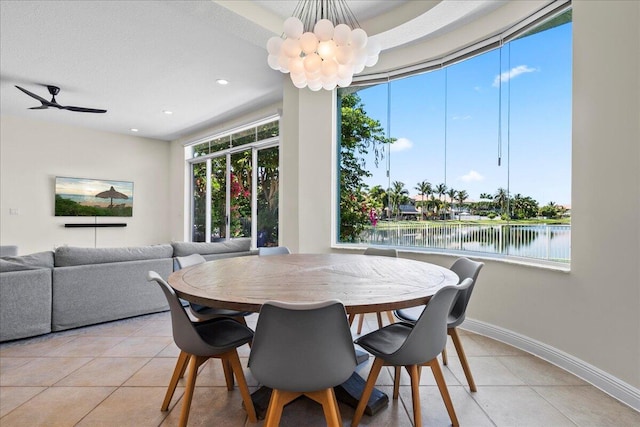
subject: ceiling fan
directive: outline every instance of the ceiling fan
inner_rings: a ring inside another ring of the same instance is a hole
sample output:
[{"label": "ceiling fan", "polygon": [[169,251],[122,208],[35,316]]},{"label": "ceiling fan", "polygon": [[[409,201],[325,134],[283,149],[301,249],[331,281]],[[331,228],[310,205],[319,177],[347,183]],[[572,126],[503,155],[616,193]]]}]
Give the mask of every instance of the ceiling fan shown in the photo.
[{"label": "ceiling fan", "polygon": [[50,107],[66,110],[78,112],[97,113],[104,113],[108,110],[71,106],[65,106],[61,105],[56,101],[55,96],[60,92],[60,88],[56,86],[51,85],[47,85],[48,90],[52,97],[51,102],[21,87],[16,85],[15,87],[26,94],[40,101],[42,105],[38,107],[32,107],[29,109],[47,109]]}]

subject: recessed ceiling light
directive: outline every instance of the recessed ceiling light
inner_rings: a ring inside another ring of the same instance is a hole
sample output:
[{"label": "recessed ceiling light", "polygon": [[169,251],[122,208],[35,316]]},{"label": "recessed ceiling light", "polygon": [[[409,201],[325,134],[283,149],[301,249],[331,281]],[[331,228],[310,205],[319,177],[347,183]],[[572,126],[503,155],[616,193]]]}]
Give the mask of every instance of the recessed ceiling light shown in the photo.
[{"label": "recessed ceiling light", "polygon": [[217,83],[220,85],[227,85],[229,82],[227,80],[223,79],[217,79],[216,82]]},{"label": "recessed ceiling light", "polygon": [[171,115],[174,113],[171,111],[167,110],[163,110],[162,112],[167,115]]},{"label": "recessed ceiling light", "polygon": [[131,128],[130,131],[133,132],[137,132],[140,130],[136,128]]}]

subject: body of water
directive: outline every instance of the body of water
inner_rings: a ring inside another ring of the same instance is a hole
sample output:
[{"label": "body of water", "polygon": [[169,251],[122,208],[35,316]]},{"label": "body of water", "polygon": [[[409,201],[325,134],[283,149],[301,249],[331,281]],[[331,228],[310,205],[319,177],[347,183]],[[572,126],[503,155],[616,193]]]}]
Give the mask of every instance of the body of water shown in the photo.
[{"label": "body of water", "polygon": [[400,223],[368,228],[362,235],[363,243],[382,245],[415,247],[420,248],[432,248],[503,255],[570,263],[571,253],[571,225],[552,225],[542,224],[520,225],[498,224],[494,225],[459,223],[437,223],[425,221],[426,222],[406,224]]}]

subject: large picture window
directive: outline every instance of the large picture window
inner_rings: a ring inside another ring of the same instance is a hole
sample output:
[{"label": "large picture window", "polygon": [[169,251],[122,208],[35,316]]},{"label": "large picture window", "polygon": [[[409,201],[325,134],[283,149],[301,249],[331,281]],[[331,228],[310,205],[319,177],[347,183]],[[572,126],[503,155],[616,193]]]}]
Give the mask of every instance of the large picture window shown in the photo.
[{"label": "large picture window", "polygon": [[278,246],[279,132],[279,120],[272,118],[261,122],[208,138],[185,147],[190,153],[188,161],[191,173],[191,214],[190,218],[191,242],[212,242],[237,238],[252,238],[252,247]]},{"label": "large picture window", "polygon": [[341,89],[338,96],[340,133],[339,163],[340,177],[339,243],[391,246],[440,251],[471,252],[565,263],[570,262],[571,146],[571,9],[564,9],[525,29],[508,41],[435,69],[414,71],[409,75],[379,83]]}]

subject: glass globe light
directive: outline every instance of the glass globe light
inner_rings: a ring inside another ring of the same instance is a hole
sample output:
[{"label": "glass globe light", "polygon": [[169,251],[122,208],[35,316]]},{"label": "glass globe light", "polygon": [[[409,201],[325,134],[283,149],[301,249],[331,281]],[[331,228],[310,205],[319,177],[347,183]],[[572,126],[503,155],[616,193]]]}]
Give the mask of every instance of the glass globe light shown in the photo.
[{"label": "glass globe light", "polygon": [[368,37],[365,31],[359,28],[355,28],[351,33],[351,45],[356,48],[358,49],[362,48],[366,46]]},{"label": "glass globe light", "polygon": [[302,50],[305,54],[309,54],[313,53],[317,49],[319,41],[315,34],[311,32],[305,32],[300,38],[300,45]]},{"label": "glass globe light", "polygon": [[326,19],[321,19],[315,24],[314,28],[314,32],[320,41],[325,41],[329,40],[333,37],[334,29],[334,25],[330,20]]},{"label": "glass globe light", "polygon": [[305,70],[311,73],[315,73],[321,70],[322,63],[322,59],[315,53],[306,56],[303,61]]},{"label": "glass globe light", "polygon": [[336,49],[336,45],[334,41],[330,39],[330,40],[320,42],[318,45],[317,52],[320,57],[325,60],[332,58],[335,56]]},{"label": "glass globe light", "polygon": [[268,51],[270,55],[278,55],[280,51],[281,47],[283,43],[283,39],[279,37],[274,36],[269,39],[267,43],[267,51]]},{"label": "glass globe light", "polygon": [[334,27],[333,39],[338,46],[343,46],[348,45],[351,39],[351,31],[350,27],[345,24],[339,24]]},{"label": "glass globe light", "polygon": [[287,38],[295,39],[299,39],[303,33],[304,29],[302,21],[296,17],[290,17],[285,20],[284,25],[284,32]]}]

